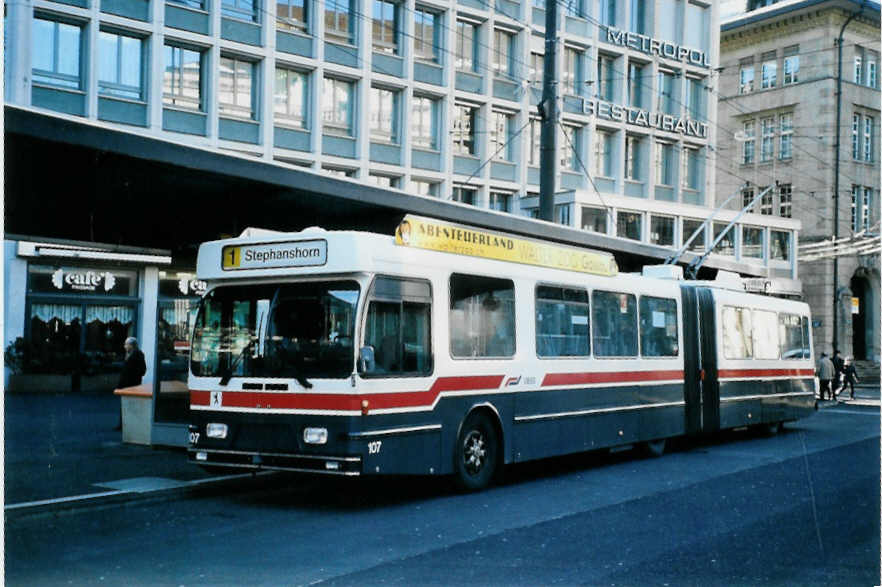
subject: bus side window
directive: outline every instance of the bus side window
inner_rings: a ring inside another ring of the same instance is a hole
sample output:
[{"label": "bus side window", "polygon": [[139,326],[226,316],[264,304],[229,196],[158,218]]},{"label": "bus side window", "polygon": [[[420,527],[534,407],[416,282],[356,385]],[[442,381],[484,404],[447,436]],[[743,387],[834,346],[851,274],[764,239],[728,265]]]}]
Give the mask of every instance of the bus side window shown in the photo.
[{"label": "bus side window", "polygon": [[678,337],[676,300],[646,296],[640,296],[640,328],[641,354],[645,357],[669,357],[678,355]]},{"label": "bus side window", "polygon": [[514,288],[512,280],[457,274],[452,274],[450,280],[450,344],[451,354],[456,358],[485,357],[512,357],[515,352],[515,321]]},{"label": "bus side window", "polygon": [[536,286],[536,350],[538,356],[544,358],[586,356],[590,355],[589,335],[589,308],[587,291],[582,290],[548,286]]},{"label": "bus side window", "polygon": [[595,290],[592,294],[592,306],[593,340],[595,356],[600,357],[636,357],[638,353],[637,330],[637,310],[636,297],[632,294],[601,291]]},{"label": "bus side window", "polygon": [[377,279],[372,294],[387,298],[399,298],[395,300],[379,299],[371,300],[368,307],[364,338],[364,345],[373,348],[374,368],[366,375],[422,375],[431,373],[433,367],[431,343],[431,300],[428,284],[382,277]]},{"label": "bus side window", "polygon": [[728,359],[741,359],[753,357],[753,342],[751,314],[750,309],[730,306],[724,306],[722,313],[722,330],[724,353],[724,357]]}]

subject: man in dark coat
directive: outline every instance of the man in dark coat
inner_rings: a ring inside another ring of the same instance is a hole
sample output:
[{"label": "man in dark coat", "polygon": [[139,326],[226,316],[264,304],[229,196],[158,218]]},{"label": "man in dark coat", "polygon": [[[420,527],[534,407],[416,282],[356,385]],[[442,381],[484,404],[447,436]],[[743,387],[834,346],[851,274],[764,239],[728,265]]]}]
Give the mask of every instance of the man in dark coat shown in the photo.
[{"label": "man in dark coat", "polygon": [[[143,352],[138,347],[137,339],[133,337],[128,337],[125,341],[124,346],[126,355],[125,359],[117,387],[119,389],[134,386],[141,384],[142,378],[146,371],[146,364]],[[119,423],[115,429],[117,430],[121,429],[121,413],[122,409],[120,405],[120,418]]]}]

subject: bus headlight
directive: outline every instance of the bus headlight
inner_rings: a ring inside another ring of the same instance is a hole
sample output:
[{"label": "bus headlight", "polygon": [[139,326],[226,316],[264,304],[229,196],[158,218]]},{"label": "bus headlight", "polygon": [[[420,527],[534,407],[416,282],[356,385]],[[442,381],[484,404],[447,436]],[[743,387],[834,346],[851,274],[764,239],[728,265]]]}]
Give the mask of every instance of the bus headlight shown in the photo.
[{"label": "bus headlight", "polygon": [[206,427],[206,435],[208,438],[225,439],[228,433],[228,425],[221,423],[209,423]]},{"label": "bus headlight", "polygon": [[316,444],[321,445],[326,444],[328,436],[327,429],[325,428],[305,428],[303,434],[303,439],[306,444]]}]

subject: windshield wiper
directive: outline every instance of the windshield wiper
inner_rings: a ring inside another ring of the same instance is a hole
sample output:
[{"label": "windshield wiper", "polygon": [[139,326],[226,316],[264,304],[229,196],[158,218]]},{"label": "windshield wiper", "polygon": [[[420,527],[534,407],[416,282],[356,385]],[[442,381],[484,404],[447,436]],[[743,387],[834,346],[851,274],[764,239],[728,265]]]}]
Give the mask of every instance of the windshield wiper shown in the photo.
[{"label": "windshield wiper", "polygon": [[236,368],[248,351],[249,353],[255,340],[250,340],[243,348],[241,352],[236,357],[230,366],[226,370],[222,376],[219,385],[223,386],[227,386],[232,377]]}]

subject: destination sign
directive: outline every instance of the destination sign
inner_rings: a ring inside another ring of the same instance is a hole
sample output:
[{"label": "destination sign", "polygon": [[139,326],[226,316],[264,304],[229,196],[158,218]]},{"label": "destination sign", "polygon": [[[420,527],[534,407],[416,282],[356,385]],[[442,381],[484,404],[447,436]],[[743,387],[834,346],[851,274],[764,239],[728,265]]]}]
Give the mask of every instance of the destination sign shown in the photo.
[{"label": "destination sign", "polygon": [[395,242],[399,245],[470,256],[605,276],[615,276],[618,272],[617,264],[612,254],[524,239],[431,219],[407,215],[395,231]]},{"label": "destination sign", "polygon": [[322,239],[315,240],[278,242],[249,245],[232,245],[224,246],[222,252],[222,267],[223,271],[236,270],[279,268],[318,266],[326,265],[327,260],[327,241]]}]

